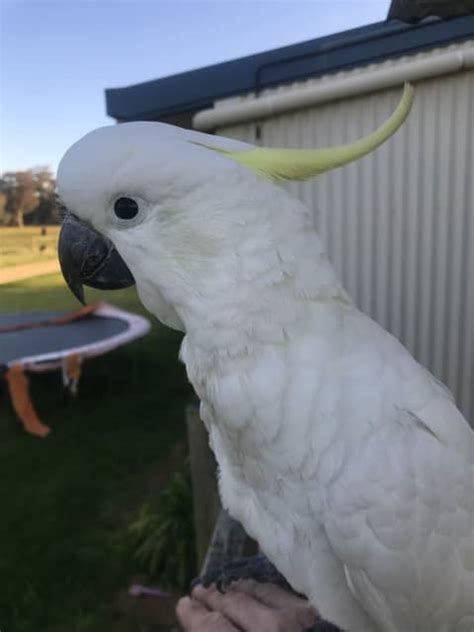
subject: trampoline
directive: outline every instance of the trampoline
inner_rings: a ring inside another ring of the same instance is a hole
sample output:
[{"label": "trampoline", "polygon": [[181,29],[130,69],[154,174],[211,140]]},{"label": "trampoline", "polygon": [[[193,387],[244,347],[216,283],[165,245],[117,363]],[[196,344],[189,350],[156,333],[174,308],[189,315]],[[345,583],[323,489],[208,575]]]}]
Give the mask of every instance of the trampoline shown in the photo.
[{"label": "trampoline", "polygon": [[51,430],[39,420],[29,396],[26,372],[42,372],[61,369],[64,385],[76,395],[83,361],[106,353],[145,335],[150,330],[150,322],[145,318],[105,303],[99,303],[71,312],[41,312],[0,314],[0,364],[7,382],[13,406],[26,431],[34,435],[44,437]]}]

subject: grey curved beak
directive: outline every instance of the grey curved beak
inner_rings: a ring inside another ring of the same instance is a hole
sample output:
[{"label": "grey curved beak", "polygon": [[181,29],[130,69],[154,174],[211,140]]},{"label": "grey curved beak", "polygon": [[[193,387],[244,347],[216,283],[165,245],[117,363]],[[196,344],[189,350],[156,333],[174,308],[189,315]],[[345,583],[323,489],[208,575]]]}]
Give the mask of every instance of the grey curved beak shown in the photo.
[{"label": "grey curved beak", "polygon": [[61,270],[67,285],[78,300],[85,303],[83,285],[99,289],[121,289],[133,285],[135,281],[130,271],[110,240],[82,222],[71,214],[67,214],[63,222],[59,237],[58,254]]}]

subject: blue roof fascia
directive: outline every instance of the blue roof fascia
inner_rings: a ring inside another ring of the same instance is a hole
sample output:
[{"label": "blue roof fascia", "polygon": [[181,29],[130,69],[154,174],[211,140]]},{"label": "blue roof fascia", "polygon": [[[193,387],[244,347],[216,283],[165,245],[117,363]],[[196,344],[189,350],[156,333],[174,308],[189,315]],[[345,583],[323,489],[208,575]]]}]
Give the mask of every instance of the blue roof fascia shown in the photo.
[{"label": "blue roof fascia", "polygon": [[107,115],[120,120],[130,120],[151,119],[210,106],[217,99],[252,91],[258,92],[264,88],[305,78],[312,77],[427,49],[474,37],[474,16],[466,16],[446,21],[434,19],[411,25],[394,20],[374,24],[289,46],[123,88],[106,89]]}]

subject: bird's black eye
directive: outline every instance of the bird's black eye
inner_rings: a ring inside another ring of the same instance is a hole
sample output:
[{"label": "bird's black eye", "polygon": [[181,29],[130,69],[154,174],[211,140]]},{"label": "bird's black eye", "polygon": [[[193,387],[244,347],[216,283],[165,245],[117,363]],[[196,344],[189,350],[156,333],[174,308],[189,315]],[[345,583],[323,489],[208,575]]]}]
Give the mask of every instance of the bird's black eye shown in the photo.
[{"label": "bird's black eye", "polygon": [[114,208],[115,215],[119,218],[125,220],[129,220],[135,218],[139,211],[138,205],[136,201],[130,198],[126,197],[120,197],[115,201]]}]

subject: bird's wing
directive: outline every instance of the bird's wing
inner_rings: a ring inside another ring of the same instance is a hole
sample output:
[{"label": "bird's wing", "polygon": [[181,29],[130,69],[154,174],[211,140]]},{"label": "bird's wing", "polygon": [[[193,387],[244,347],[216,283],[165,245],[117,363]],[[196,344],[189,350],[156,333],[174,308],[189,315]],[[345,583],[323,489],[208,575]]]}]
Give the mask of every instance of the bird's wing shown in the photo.
[{"label": "bird's wing", "polygon": [[355,447],[342,472],[327,490],[325,522],[326,533],[335,553],[343,563],[348,584],[356,598],[384,630],[407,630],[466,631],[474,628],[474,466],[454,449],[445,445],[420,418],[409,411],[400,409],[390,422],[376,429]]}]

